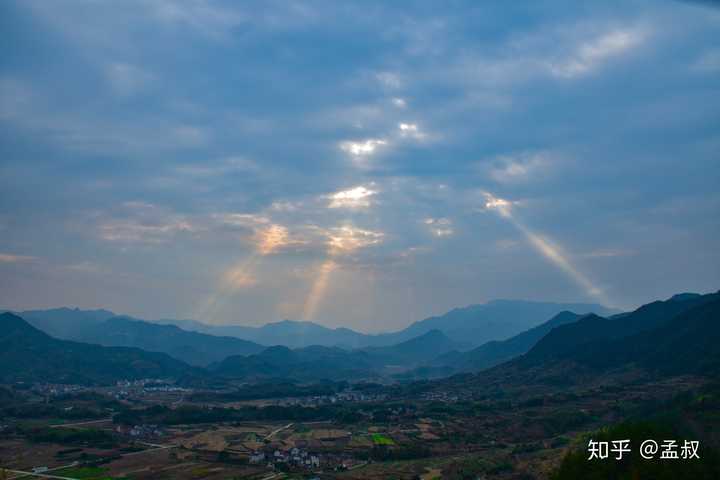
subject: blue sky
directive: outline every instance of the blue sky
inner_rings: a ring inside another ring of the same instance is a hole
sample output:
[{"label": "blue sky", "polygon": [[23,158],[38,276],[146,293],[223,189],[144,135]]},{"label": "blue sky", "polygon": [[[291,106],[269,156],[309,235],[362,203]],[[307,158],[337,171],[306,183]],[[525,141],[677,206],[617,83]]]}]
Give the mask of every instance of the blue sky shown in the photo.
[{"label": "blue sky", "polygon": [[390,330],[457,306],[500,298],[589,301],[627,308],[681,291],[713,291],[720,286],[720,10],[710,2],[645,1],[599,2],[384,2],[46,1],[2,2],[0,20],[3,42],[0,78],[0,306],[16,309],[58,306],[103,307],[145,318],[193,318],[216,323],[260,324],[289,317],[369,331]]}]

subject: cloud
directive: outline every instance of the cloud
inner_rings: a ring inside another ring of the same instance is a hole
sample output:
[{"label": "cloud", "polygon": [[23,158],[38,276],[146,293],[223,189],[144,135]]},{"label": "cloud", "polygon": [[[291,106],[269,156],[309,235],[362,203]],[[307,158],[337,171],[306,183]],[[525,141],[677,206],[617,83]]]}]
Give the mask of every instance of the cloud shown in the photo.
[{"label": "cloud", "polygon": [[212,217],[223,223],[230,225],[246,227],[254,227],[258,225],[268,224],[271,220],[267,217],[259,214],[239,213],[225,213],[223,214],[213,214]]},{"label": "cloud", "polygon": [[109,83],[114,92],[119,95],[125,97],[129,97],[137,94],[148,88],[154,82],[154,76],[143,69],[137,66],[125,63],[117,62],[106,65],[105,72]]},{"label": "cloud", "polygon": [[351,225],[343,225],[345,226],[331,228],[326,231],[328,248],[331,255],[340,255],[353,253],[354,251],[381,243],[385,233],[377,231],[366,230],[355,227]]},{"label": "cloud", "polygon": [[437,237],[445,237],[450,236],[454,234],[454,230],[452,227],[452,221],[447,218],[426,218],[423,222],[429,229],[432,234]]},{"label": "cloud", "polygon": [[377,191],[369,189],[364,186],[358,186],[347,190],[339,191],[328,196],[330,201],[328,205],[329,208],[347,208],[351,209],[366,208],[371,205],[371,197],[377,194]]},{"label": "cloud", "polygon": [[393,97],[391,101],[394,106],[398,108],[403,108],[403,109],[407,107],[407,102],[405,99],[398,97]]},{"label": "cloud", "polygon": [[402,85],[402,81],[399,75],[395,73],[391,72],[381,72],[376,74],[376,78],[379,83],[383,86],[392,89],[399,89]]},{"label": "cloud", "polygon": [[168,242],[173,235],[180,232],[188,232],[193,230],[192,226],[189,222],[181,221],[169,222],[154,224],[144,224],[134,220],[127,220],[125,221],[109,221],[99,226],[99,235],[101,239],[112,242],[129,243],[137,243],[158,244]]},{"label": "cloud", "polygon": [[369,139],[361,141],[347,141],[340,143],[340,149],[349,154],[351,158],[352,165],[359,169],[367,169],[371,167],[370,157],[374,155],[378,147],[388,145],[388,141],[383,139]]},{"label": "cloud", "polygon": [[292,245],[296,245],[301,242],[291,239],[287,227],[277,224],[273,224],[257,229],[253,237],[255,241],[257,250],[262,255],[268,255],[282,249]]},{"label": "cloud", "polygon": [[515,202],[512,202],[508,200],[494,196],[494,195],[488,192],[483,192],[483,196],[485,197],[485,201],[484,206],[486,210],[495,210],[502,216],[507,218],[511,217],[511,208]]},{"label": "cloud", "polygon": [[297,211],[301,208],[302,204],[298,202],[292,202],[283,200],[279,200],[271,203],[269,209],[273,211],[282,212],[293,212]]},{"label": "cloud", "polygon": [[340,143],[340,148],[344,151],[354,156],[368,156],[373,154],[378,146],[387,145],[387,141],[382,139],[369,139],[361,141],[348,141]]},{"label": "cloud", "polygon": [[555,62],[549,64],[550,72],[557,77],[568,78],[573,78],[584,75],[599,67],[602,63],[613,57],[618,56],[641,43],[646,38],[646,31],[637,28],[635,29],[618,29],[607,32],[591,40],[582,43],[570,58]]},{"label": "cloud", "polygon": [[404,123],[402,122],[398,124],[398,128],[400,132],[401,137],[412,138],[418,140],[424,139],[426,135],[422,132],[420,130],[417,124],[413,123]]},{"label": "cloud", "polygon": [[129,244],[162,244],[171,241],[177,234],[185,232],[193,232],[197,229],[187,218],[147,202],[132,201],[123,203],[117,216],[108,219],[102,214],[96,227],[99,238],[105,241]]},{"label": "cloud", "polygon": [[36,260],[36,257],[24,255],[19,255],[3,253],[0,253],[0,263],[9,263],[30,262]]},{"label": "cloud", "polygon": [[526,182],[531,179],[535,180],[544,175],[555,161],[550,155],[544,152],[521,152],[521,153],[510,155],[502,155],[494,158],[489,169],[489,175],[495,182],[509,184]]}]

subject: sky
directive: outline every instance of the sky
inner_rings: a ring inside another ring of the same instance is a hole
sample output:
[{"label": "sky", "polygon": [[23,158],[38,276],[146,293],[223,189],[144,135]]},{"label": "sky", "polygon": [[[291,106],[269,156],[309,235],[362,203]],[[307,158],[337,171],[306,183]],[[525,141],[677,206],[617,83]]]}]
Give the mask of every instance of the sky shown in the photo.
[{"label": "sky", "polygon": [[0,306],[16,310],[65,306],[107,309],[148,319],[190,318],[216,324],[258,325],[283,319],[306,320],[368,332],[387,331],[453,308],[499,298],[591,302],[626,309],[680,292],[720,289],[720,9],[715,2],[646,1],[418,2],[88,0],[2,1],[0,16]]}]

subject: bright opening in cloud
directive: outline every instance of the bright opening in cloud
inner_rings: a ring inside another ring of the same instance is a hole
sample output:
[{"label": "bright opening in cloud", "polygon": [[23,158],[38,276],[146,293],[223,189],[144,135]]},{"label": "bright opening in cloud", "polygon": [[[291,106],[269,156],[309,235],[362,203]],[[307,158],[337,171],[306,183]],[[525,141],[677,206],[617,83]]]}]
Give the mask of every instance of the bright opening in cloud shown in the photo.
[{"label": "bright opening in cloud", "polygon": [[386,145],[387,141],[380,139],[369,139],[361,142],[354,142],[350,141],[341,143],[340,148],[344,151],[355,156],[367,156],[373,154],[378,146]]},{"label": "bright opening in cloud", "polygon": [[447,218],[427,218],[422,222],[427,225],[433,235],[437,237],[445,237],[450,236],[454,234],[454,230],[452,227],[452,221]]},{"label": "bright opening in cloud", "polygon": [[288,229],[281,225],[273,224],[265,228],[260,229],[255,233],[254,238],[256,242],[257,252],[264,256],[273,253],[282,248],[293,243],[289,238]]},{"label": "bright opening in cloud", "polygon": [[330,200],[328,207],[331,208],[349,208],[353,209],[360,208],[368,208],[371,204],[371,197],[379,192],[367,188],[363,186],[358,186],[353,188],[334,193],[328,196]]},{"label": "bright opening in cloud", "polygon": [[384,234],[380,232],[365,230],[346,225],[341,227],[335,228],[329,230],[327,243],[330,255],[348,254],[365,247],[378,244],[382,241]]}]

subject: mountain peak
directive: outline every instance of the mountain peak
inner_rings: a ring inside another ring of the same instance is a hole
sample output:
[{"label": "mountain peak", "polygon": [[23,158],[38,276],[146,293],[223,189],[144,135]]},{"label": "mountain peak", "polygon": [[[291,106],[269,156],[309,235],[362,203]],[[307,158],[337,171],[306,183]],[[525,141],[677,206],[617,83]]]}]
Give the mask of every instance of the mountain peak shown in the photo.
[{"label": "mountain peak", "polygon": [[28,334],[38,336],[50,337],[41,331],[31,325],[21,317],[11,312],[6,312],[1,314],[0,315],[0,338],[6,338],[12,335],[26,335]]},{"label": "mountain peak", "polygon": [[674,302],[691,300],[696,298],[701,297],[701,295],[697,293],[689,292],[686,292],[682,293],[676,294],[669,298],[668,301]]}]

